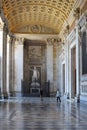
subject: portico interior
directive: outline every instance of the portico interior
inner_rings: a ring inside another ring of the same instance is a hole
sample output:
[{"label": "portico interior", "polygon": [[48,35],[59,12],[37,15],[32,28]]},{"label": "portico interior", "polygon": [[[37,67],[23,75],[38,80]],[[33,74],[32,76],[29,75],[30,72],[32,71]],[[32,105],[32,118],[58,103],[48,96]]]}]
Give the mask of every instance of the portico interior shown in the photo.
[{"label": "portico interior", "polygon": [[[34,69],[35,66],[39,73],[39,78],[37,81],[39,85],[38,90],[43,88],[44,92],[44,96],[54,96],[58,87],[60,89],[62,96],[71,100],[72,98],[78,102],[81,100],[87,100],[87,42],[87,0],[30,0],[0,0],[0,98],[8,98],[11,96],[30,96],[33,91],[32,85],[32,73],[31,69]],[[37,96],[36,94],[32,96]]]}]

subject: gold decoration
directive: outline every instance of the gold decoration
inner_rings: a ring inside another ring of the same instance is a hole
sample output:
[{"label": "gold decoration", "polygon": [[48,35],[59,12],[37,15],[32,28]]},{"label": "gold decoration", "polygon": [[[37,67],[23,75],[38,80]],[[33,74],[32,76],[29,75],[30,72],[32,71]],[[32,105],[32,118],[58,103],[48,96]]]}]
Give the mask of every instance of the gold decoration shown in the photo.
[{"label": "gold decoration", "polygon": [[[39,25],[49,28],[50,28],[55,31],[53,32],[59,33],[61,29],[63,24],[68,17],[69,15],[75,0],[2,0],[2,6],[5,16],[8,21],[9,27],[10,27],[10,31],[15,32],[15,30],[18,31],[18,28],[23,28],[23,27],[28,25],[32,26],[32,33],[40,33],[40,30]],[[38,29],[34,29],[35,26]],[[27,34],[27,31],[26,32]]]}]

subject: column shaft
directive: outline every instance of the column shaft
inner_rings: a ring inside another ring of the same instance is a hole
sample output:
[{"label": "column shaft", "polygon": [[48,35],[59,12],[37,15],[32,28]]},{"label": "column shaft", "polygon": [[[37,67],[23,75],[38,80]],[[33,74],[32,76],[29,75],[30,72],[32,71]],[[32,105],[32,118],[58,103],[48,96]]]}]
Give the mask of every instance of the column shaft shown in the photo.
[{"label": "column shaft", "polygon": [[10,96],[14,96],[14,40],[12,36],[9,43],[9,90]]},{"label": "column shaft", "polygon": [[3,32],[3,44],[2,57],[2,82],[3,96],[4,98],[8,98],[7,89],[7,30],[6,25],[4,25]]},{"label": "column shaft", "polygon": [[50,92],[53,92],[54,87],[53,86],[53,45],[51,45],[47,44],[47,81],[50,81]]},{"label": "column shaft", "polygon": [[80,48],[79,39],[78,34],[79,36],[78,31],[78,25],[76,28],[76,69],[77,67],[76,76],[76,80],[77,78],[76,83],[77,88],[76,89],[77,99],[78,103],[80,99],[79,100],[80,96],[79,98],[80,94]]}]

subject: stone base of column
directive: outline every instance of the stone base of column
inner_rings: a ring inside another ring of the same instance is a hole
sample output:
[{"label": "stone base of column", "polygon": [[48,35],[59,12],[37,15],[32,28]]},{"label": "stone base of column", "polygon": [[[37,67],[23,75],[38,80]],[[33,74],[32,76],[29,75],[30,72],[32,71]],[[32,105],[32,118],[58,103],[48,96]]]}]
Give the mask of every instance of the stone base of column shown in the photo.
[{"label": "stone base of column", "polygon": [[78,94],[77,99],[77,103],[80,103],[80,94]]},{"label": "stone base of column", "polygon": [[2,94],[0,92],[0,99],[2,99]]},{"label": "stone base of column", "polygon": [[70,99],[69,94],[68,92],[67,95],[67,99]]},{"label": "stone base of column", "polygon": [[4,99],[8,99],[8,93],[6,91],[4,94],[3,92],[3,97]]},{"label": "stone base of column", "polygon": [[0,89],[0,99],[2,99],[2,95],[1,88]]}]

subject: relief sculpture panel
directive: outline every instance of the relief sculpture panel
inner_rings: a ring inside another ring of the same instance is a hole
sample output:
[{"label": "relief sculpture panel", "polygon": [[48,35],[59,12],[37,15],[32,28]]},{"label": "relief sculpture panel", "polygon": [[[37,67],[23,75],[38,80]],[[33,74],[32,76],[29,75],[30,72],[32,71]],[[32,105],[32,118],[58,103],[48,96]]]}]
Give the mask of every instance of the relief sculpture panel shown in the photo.
[{"label": "relief sculpture panel", "polygon": [[29,46],[28,50],[29,54],[29,61],[40,61],[41,59],[41,55],[42,57],[41,52],[41,46]]}]

